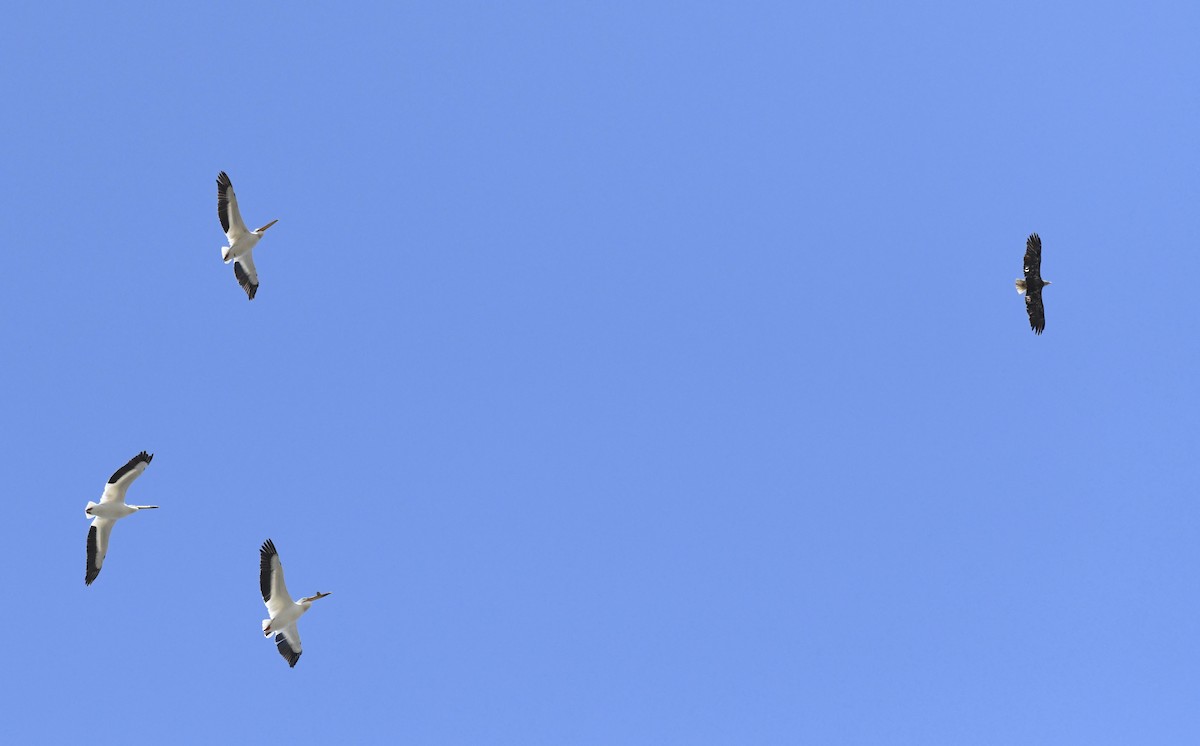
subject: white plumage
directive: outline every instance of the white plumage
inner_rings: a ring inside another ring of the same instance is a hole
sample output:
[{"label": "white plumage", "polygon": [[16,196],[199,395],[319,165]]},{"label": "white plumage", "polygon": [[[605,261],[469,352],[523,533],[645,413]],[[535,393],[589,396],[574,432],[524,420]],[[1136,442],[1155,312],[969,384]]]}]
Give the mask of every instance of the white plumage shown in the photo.
[{"label": "white plumage", "polygon": [[274,220],[254,231],[249,231],[242,219],[235,194],[229,176],[223,171],[217,176],[218,194],[218,215],[229,244],[222,247],[222,258],[225,263],[233,261],[235,277],[250,299],[254,299],[259,283],[252,252],[266,230],[279,221]]},{"label": "white plumage", "polygon": [[156,505],[127,505],[124,501],[129,485],[143,473],[154,456],[143,451],[114,473],[106,485],[99,503],[88,501],[85,513],[93,519],[88,533],[85,584],[90,585],[99,575],[106,555],[112,528],[116,521],[144,509],[157,509]]},{"label": "white plumage", "polygon": [[270,618],[262,621],[263,636],[269,637],[274,634],[278,650],[291,667],[295,666],[302,652],[301,642],[296,625],[299,618],[308,611],[314,601],[331,594],[319,592],[313,596],[302,598],[298,601],[293,601],[285,585],[282,565],[272,540],[268,539],[260,548],[260,589]]}]

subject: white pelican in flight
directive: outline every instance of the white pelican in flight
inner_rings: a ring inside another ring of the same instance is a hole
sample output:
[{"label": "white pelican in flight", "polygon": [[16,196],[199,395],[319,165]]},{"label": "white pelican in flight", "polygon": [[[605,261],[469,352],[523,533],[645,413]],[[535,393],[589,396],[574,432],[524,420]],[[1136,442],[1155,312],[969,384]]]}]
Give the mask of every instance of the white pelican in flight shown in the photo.
[{"label": "white pelican in flight", "polygon": [[302,652],[301,642],[295,622],[311,607],[313,601],[331,594],[318,592],[313,596],[302,598],[298,601],[293,601],[285,585],[282,565],[272,540],[268,539],[260,548],[260,589],[270,617],[262,621],[263,635],[269,638],[273,632],[278,649],[291,668],[295,666]]},{"label": "white pelican in flight", "polygon": [[223,171],[217,176],[218,194],[218,213],[221,225],[230,245],[222,247],[222,258],[225,263],[234,262],[235,277],[252,301],[259,286],[258,278],[252,256],[253,249],[267,229],[279,221],[273,220],[257,230],[249,231],[242,220],[233,188],[228,175]]},{"label": "white pelican in flight", "polygon": [[118,520],[144,509],[156,509],[157,505],[128,505],[124,502],[126,493],[131,483],[143,473],[154,456],[143,451],[114,473],[106,484],[100,503],[88,501],[85,514],[93,518],[88,534],[85,582],[88,586],[98,577],[105,558],[113,525]]}]

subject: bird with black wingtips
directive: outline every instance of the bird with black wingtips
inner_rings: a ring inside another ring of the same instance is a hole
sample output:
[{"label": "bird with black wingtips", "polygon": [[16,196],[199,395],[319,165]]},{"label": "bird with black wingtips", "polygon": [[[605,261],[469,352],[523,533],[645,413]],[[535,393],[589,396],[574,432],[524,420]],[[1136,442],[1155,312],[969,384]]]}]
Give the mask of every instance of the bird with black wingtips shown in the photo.
[{"label": "bird with black wingtips", "polygon": [[88,501],[85,514],[93,520],[88,532],[85,584],[90,586],[101,571],[107,551],[112,528],[116,521],[142,510],[159,508],[155,505],[126,505],[125,496],[130,484],[142,474],[154,456],[143,451],[113,473],[106,486],[99,503]]},{"label": "bird with black wingtips", "polygon": [[1027,312],[1032,330],[1039,335],[1045,330],[1045,317],[1042,293],[1044,287],[1050,285],[1050,281],[1043,280],[1041,276],[1041,258],[1042,246],[1040,237],[1037,233],[1033,233],[1028,236],[1024,261],[1024,279],[1017,279],[1015,283],[1016,291],[1020,294],[1024,293]]},{"label": "bird with black wingtips", "polygon": [[312,596],[293,601],[285,585],[282,564],[272,540],[268,539],[260,547],[260,590],[270,618],[262,620],[262,628],[265,638],[273,635],[278,651],[291,667],[295,666],[303,652],[296,624],[299,618],[308,611],[314,601],[331,594],[319,592]]},{"label": "bird with black wingtips", "polygon": [[222,247],[222,258],[225,263],[234,262],[235,277],[251,301],[255,297],[259,283],[252,252],[266,230],[279,221],[275,219],[255,231],[249,231],[242,219],[231,181],[223,170],[217,176],[218,194],[218,215],[222,228],[230,245]]}]

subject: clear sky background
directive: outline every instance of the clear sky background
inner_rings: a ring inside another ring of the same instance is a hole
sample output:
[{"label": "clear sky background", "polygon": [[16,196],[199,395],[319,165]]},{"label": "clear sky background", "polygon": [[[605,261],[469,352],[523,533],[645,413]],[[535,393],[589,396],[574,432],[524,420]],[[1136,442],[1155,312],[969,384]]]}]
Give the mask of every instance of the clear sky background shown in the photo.
[{"label": "clear sky background", "polygon": [[[0,49],[5,257],[0,308],[2,446],[9,493],[1,621],[6,738],[66,742],[103,735],[135,743],[726,744],[1015,744],[1195,743],[1200,729],[1200,471],[1197,467],[1199,117],[1195,3],[646,3],[143,4],[25,3],[7,7]],[[333,592],[299,622],[305,653],[293,671],[261,634],[257,547],[269,536],[278,546],[294,596]],[[118,523],[101,577],[84,587],[86,506],[115,469],[144,448],[156,456],[128,499],[163,507]],[[221,259],[214,177],[228,171],[250,227],[280,219],[255,252],[262,287],[250,303]],[[1030,231],[1043,237],[1047,331],[1035,337],[1013,285]]]}]

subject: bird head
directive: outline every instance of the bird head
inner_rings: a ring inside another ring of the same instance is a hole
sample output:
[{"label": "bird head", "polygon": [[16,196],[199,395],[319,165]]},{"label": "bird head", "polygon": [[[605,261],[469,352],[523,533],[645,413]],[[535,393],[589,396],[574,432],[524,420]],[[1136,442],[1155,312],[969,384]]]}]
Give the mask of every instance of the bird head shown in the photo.
[{"label": "bird head", "polygon": [[278,222],[277,218],[276,220],[271,221],[267,224],[260,228],[253,232],[260,234],[264,233],[266,230]]},{"label": "bird head", "polygon": [[310,603],[318,599],[323,598],[332,594],[328,593],[317,592],[314,596],[312,596],[301,599],[302,602],[308,602]]}]

